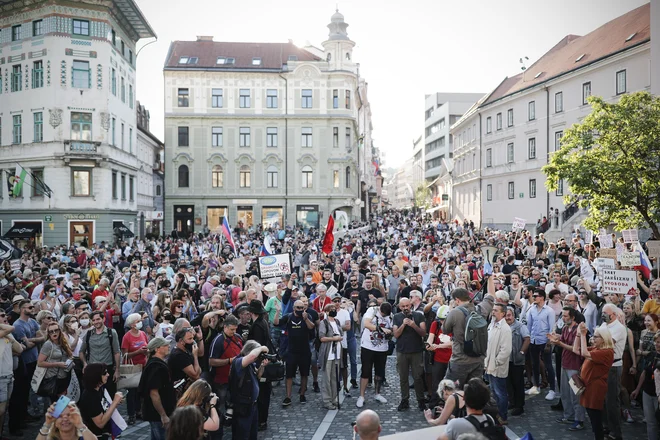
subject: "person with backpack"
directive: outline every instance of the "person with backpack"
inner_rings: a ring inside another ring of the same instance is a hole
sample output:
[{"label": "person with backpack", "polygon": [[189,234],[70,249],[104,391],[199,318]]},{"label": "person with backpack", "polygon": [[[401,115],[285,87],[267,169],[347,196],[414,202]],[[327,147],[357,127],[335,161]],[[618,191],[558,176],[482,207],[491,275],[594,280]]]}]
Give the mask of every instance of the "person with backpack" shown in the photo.
[{"label": "person with backpack", "polygon": [[462,418],[456,418],[449,421],[444,432],[439,438],[439,440],[457,440],[460,435],[467,433],[479,433],[490,440],[507,440],[505,428],[496,424],[495,420],[489,415],[484,413],[484,409],[490,401],[490,392],[488,386],[479,378],[471,378],[464,387],[464,397],[467,416]]},{"label": "person with backpack", "polygon": [[469,291],[464,288],[455,288],[452,294],[456,307],[448,314],[442,329],[443,334],[452,334],[452,353],[445,377],[450,380],[457,381],[462,385],[472,378],[482,378],[484,371],[484,361],[488,342],[487,319],[493,309],[495,288],[492,277],[488,277],[488,293],[480,303],[476,305],[471,300]]},{"label": "person with backpack", "polygon": [[119,378],[120,354],[121,354],[118,336],[115,330],[105,326],[104,317],[104,312],[96,310],[91,315],[91,319],[93,328],[88,331],[81,347],[79,357],[83,364],[83,374],[85,368],[88,363],[100,363],[106,365],[110,376],[107,381],[105,388],[112,397],[117,392],[117,382]]}]

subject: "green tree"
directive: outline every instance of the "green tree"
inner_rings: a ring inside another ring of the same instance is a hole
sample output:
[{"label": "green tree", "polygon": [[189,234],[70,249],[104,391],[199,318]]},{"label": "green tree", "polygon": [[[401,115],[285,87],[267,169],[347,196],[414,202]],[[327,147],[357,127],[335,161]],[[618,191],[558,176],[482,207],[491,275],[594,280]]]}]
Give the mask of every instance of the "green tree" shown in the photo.
[{"label": "green tree", "polygon": [[592,112],[580,123],[574,125],[566,131],[561,141],[561,148],[550,157],[549,164],[542,168],[547,177],[546,186],[551,191],[557,190],[559,180],[566,180],[571,194],[565,197],[566,202],[577,200],[580,207],[589,209],[584,224],[588,229],[595,230],[614,224],[618,230],[648,226],[660,238],[659,222],[660,224],[660,99],[646,92],[625,95],[616,103],[608,103],[599,97],[589,97]]},{"label": "green tree", "polygon": [[415,190],[415,206],[420,207],[426,209],[431,206],[431,190],[422,182]]}]

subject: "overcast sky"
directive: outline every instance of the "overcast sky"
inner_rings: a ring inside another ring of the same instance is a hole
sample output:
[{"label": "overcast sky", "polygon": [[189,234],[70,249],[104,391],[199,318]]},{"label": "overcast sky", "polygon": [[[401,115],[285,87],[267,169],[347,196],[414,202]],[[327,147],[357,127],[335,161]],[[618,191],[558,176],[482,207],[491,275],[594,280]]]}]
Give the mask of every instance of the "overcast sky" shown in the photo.
[{"label": "overcast sky", "polygon": [[568,34],[584,35],[611,20],[649,1],[645,0],[555,0],[551,2],[516,0],[406,0],[353,0],[340,2],[321,0],[243,0],[239,1],[203,0],[136,0],[158,37],[158,41],[142,50],[137,58],[138,78],[137,99],[151,111],[151,132],[163,139],[163,66],[170,42],[177,40],[195,40],[197,35],[213,35],[216,41],[255,42],[286,42],[289,38],[301,45],[308,41],[319,48],[328,35],[327,26],[337,4],[348,25],[348,35],[356,44],[353,59],[361,64],[361,74],[369,82],[369,97],[372,107],[375,143],[385,154],[386,167],[396,167],[411,155],[413,139],[423,132],[424,95],[435,92],[490,92],[506,76],[512,76],[520,72],[519,58],[529,56],[528,66]]}]

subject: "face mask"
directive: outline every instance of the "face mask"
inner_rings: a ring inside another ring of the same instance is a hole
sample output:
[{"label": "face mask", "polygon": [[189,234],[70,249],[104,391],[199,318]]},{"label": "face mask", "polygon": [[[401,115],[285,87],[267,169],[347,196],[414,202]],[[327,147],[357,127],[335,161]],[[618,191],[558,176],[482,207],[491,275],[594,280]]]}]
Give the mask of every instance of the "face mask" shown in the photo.
[{"label": "face mask", "polygon": [[169,305],[171,302],[171,300],[170,299],[166,299],[165,302],[165,304]]},{"label": "face mask", "polygon": [[76,322],[71,324],[70,323],[70,328],[75,331],[76,330],[78,329],[78,323]]},{"label": "face mask", "polygon": [[328,314],[329,316],[334,318],[335,317],[337,316],[337,311],[335,310],[331,310],[333,311],[329,311]]},{"label": "face mask", "polygon": [[299,317],[302,316],[303,312],[304,311],[300,311],[296,310],[295,312],[294,310],[295,315]]},{"label": "face mask", "polygon": [[53,298],[58,294],[54,291],[50,292],[49,291],[48,296],[51,298]]},{"label": "face mask", "polygon": [[138,322],[136,325],[136,329],[138,330],[142,329],[143,325],[143,323],[142,322]]},{"label": "face mask", "polygon": [[539,282],[539,284],[542,288],[543,287],[546,285],[546,282]]},{"label": "face mask", "polygon": [[190,283],[190,288],[194,289],[195,287],[196,289],[196,284],[194,283]]},{"label": "face mask", "polygon": [[185,346],[186,350],[190,352],[191,350],[192,352],[193,344],[185,344]]},{"label": "face mask", "polygon": [[90,322],[90,320],[88,319],[81,319],[80,322],[80,324],[84,327],[88,326]]},{"label": "face mask", "polygon": [[313,278],[311,277],[306,277],[306,281],[309,283],[311,283]]}]

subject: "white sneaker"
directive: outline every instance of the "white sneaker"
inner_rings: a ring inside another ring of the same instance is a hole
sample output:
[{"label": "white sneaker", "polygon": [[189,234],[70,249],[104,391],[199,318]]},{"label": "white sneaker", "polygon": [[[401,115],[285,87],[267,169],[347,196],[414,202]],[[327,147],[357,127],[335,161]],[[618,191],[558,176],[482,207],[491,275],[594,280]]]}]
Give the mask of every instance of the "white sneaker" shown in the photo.
[{"label": "white sneaker", "polygon": [[376,394],[374,397],[374,399],[383,404],[387,403],[387,399],[380,394]]},{"label": "white sneaker", "polygon": [[356,404],[356,405],[358,408],[362,408],[364,404],[365,398],[361,396],[357,399]]},{"label": "white sneaker", "polygon": [[551,390],[546,394],[545,400],[551,401],[555,399],[556,395],[555,391]]},{"label": "white sneaker", "polygon": [[536,395],[540,394],[538,387],[534,386],[531,387],[531,388],[526,391],[525,392],[526,395]]}]

